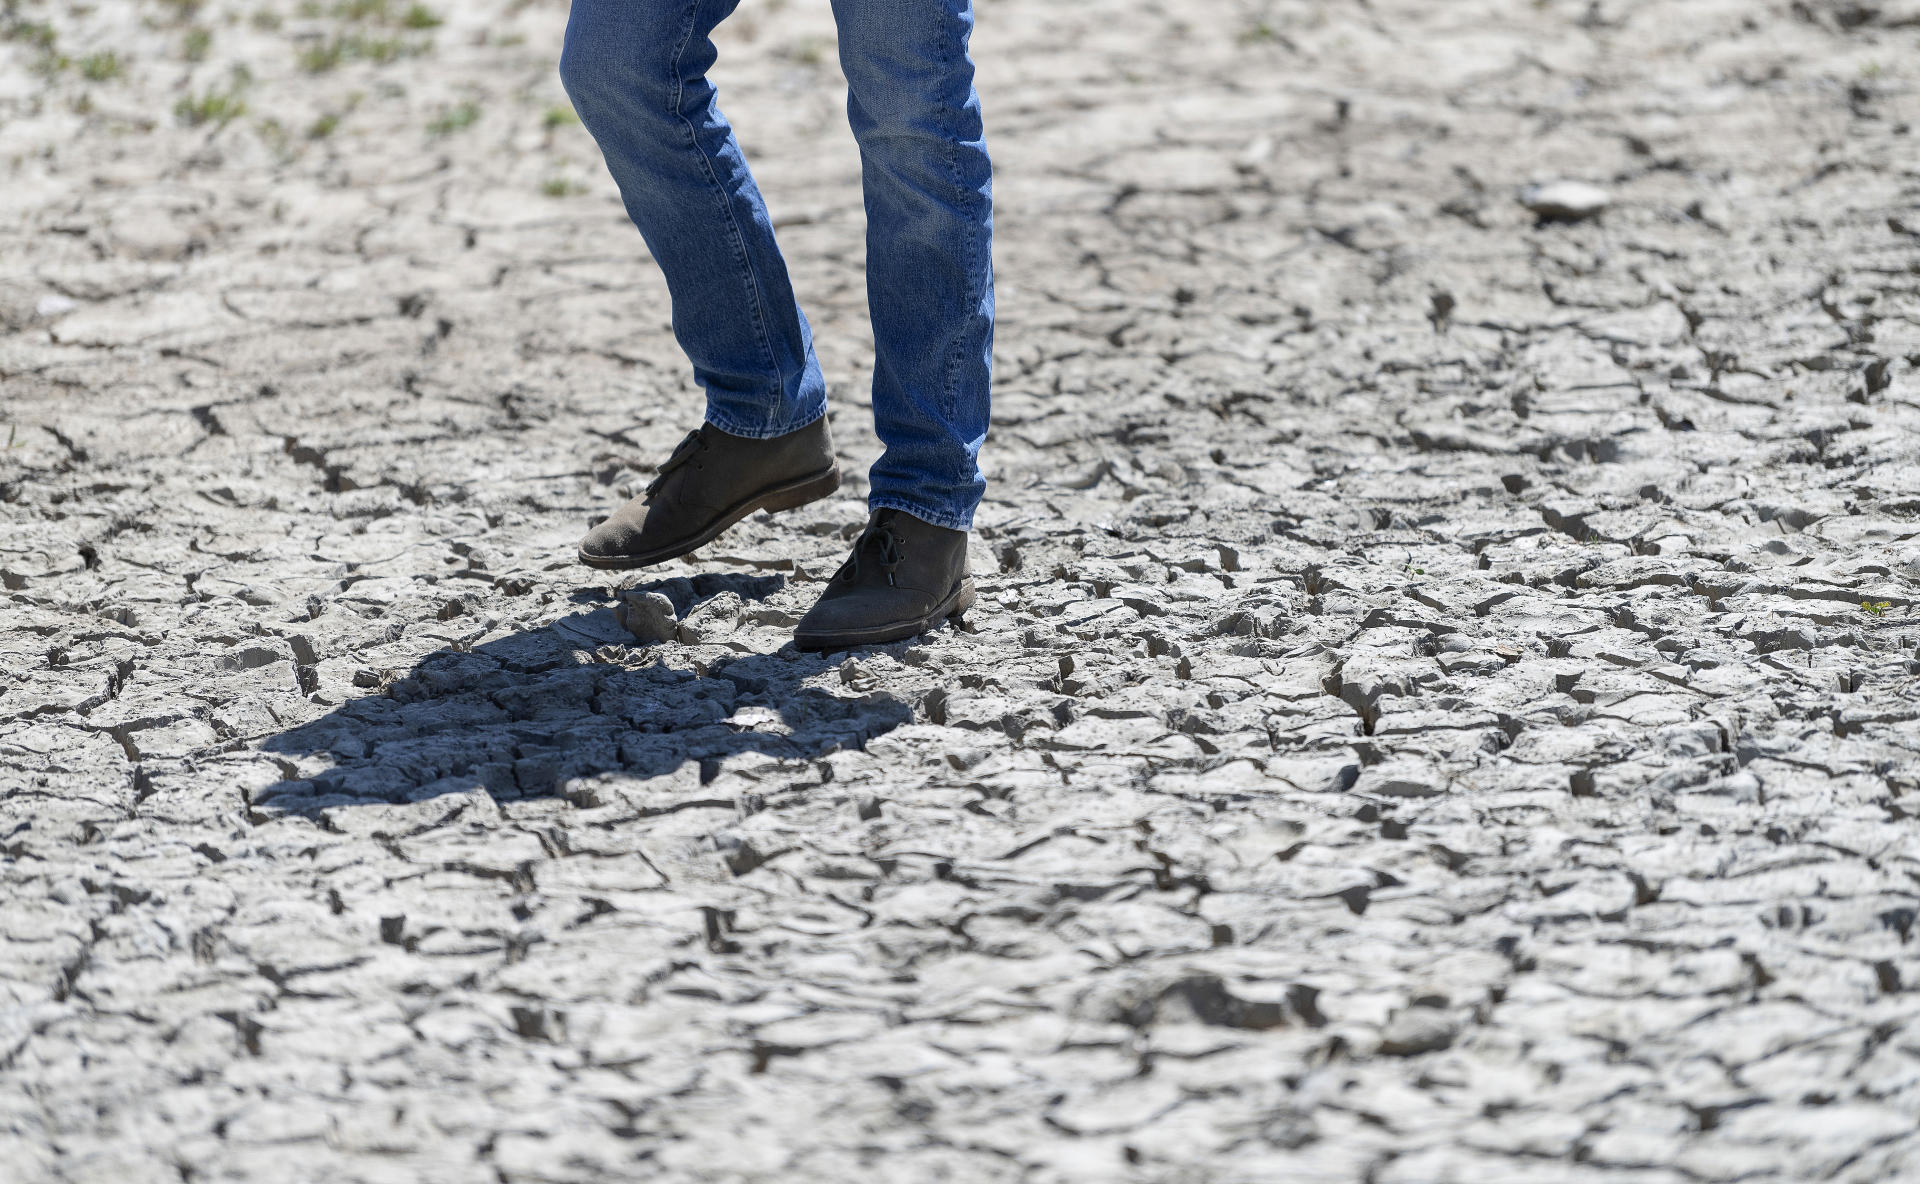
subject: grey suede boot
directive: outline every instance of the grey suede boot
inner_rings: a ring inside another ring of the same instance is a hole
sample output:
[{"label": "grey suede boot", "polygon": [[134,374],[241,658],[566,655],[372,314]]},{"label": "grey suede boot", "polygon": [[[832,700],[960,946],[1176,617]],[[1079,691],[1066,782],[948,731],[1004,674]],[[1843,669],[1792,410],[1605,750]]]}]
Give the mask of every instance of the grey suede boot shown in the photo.
[{"label": "grey suede boot", "polygon": [[851,555],[828,584],[820,599],[796,627],[795,642],[801,650],[830,650],[889,642],[916,636],[973,606],[975,589],[967,573],[967,532],[936,527],[895,509],[885,508],[873,512]]},{"label": "grey suede boot", "polygon": [[579,561],[595,568],[626,569],[657,564],[693,552],[757,509],[772,512],[792,509],[827,496],[837,489],[841,480],[825,416],[787,435],[761,440],[732,436],[706,423],[687,436],[663,465],[642,496],[635,498],[587,534],[578,547]]}]

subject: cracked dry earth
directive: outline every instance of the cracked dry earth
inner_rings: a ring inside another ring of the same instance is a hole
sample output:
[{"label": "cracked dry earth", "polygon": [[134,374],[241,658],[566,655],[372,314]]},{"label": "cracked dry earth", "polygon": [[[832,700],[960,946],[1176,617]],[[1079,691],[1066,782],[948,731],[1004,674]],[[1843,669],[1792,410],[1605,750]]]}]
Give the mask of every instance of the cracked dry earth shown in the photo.
[{"label": "cracked dry earth", "polygon": [[[0,380],[10,444],[1,461],[0,1178],[11,1181],[1023,1181],[1476,1182],[1887,1181],[1920,1179],[1920,663],[1920,181],[1914,126],[1920,7],[1901,3],[983,0],[977,47],[999,180],[1002,307],[992,479],[972,554],[983,600],[962,629],[853,655],[799,656],[787,634],[848,545],[864,491],[739,529],[692,560],[614,585],[570,561],[587,522],[632,494],[699,413],[654,272],[554,78],[562,5],[480,3],[431,15],[366,3],[293,8],[8,2],[0,71]],[[821,0],[750,0],[724,31],[723,91],[770,197],[819,338],[849,466],[871,460],[858,176]],[[1557,177],[1602,184],[1614,203],[1592,220],[1538,223],[1516,194]],[[674,602],[674,638],[649,646],[622,629],[627,588]]]}]

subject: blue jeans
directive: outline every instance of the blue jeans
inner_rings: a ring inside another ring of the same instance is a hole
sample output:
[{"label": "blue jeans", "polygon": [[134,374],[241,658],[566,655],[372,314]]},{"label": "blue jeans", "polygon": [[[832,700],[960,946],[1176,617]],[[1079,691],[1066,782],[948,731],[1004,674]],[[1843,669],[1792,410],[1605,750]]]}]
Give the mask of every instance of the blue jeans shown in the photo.
[{"label": "blue jeans", "polygon": [[[993,322],[991,171],[968,46],[974,23],[972,0],[833,0],[851,124],[862,155],[867,228],[869,301],[876,347],[873,408],[884,453],[870,471],[870,506],[896,508],[937,526],[968,530],[985,484],[976,459],[988,429]],[[573,0],[560,67],[562,81],[587,130],[594,136],[671,293],[674,331],[707,398],[706,421],[729,434],[764,439],[806,427],[826,412],[824,380],[764,203],[707,76],[717,54],[710,35],[739,0]]]}]

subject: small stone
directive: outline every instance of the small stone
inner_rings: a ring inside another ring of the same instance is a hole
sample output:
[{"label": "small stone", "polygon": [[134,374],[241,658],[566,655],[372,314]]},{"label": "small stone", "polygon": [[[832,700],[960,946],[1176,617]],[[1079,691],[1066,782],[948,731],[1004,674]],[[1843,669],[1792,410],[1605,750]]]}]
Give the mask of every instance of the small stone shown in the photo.
[{"label": "small stone", "polygon": [[843,662],[838,669],[839,675],[843,684],[856,691],[865,692],[876,688],[880,681],[879,676],[857,660],[850,657]]},{"label": "small stone", "polygon": [[1731,215],[1725,204],[1713,199],[1697,199],[1687,205],[1684,211],[1687,216],[1716,230],[1724,230],[1732,223]]},{"label": "small stone", "polygon": [[1577,181],[1559,181],[1526,187],[1520,195],[1521,203],[1543,220],[1577,222],[1597,215],[1612,203],[1611,195],[1599,186]]},{"label": "small stone", "polygon": [[1451,1045],[1456,1035],[1456,1026],[1452,1017],[1441,1009],[1424,1006],[1414,1006],[1401,1011],[1390,1019],[1381,1032],[1380,1053],[1391,1056],[1409,1056],[1445,1049]]},{"label": "small stone", "polygon": [[1891,358],[1877,358],[1865,367],[1863,374],[1864,390],[1869,396],[1881,393],[1891,386]]},{"label": "small stone", "polygon": [[675,639],[678,625],[672,601],[658,592],[627,591],[623,593],[614,608],[614,614],[620,624],[642,642],[649,644],[659,644]]},{"label": "small stone", "polygon": [[936,687],[928,691],[921,701],[921,708],[927,720],[933,724],[945,726],[947,720],[947,709],[950,702],[950,695],[944,688]]},{"label": "small stone", "polygon": [[965,772],[979,764],[991,755],[990,750],[982,747],[966,747],[948,750],[944,755],[946,762],[956,771]]},{"label": "small stone", "polygon": [[749,842],[728,836],[722,841],[723,858],[728,871],[735,877],[745,876],[765,863],[774,856],[763,852]]},{"label": "small stone", "polygon": [[565,1039],[567,1017],[565,1012],[550,1007],[517,1005],[509,1008],[515,1034],[526,1040],[550,1043],[557,1043]]},{"label": "small stone", "polygon": [[74,309],[79,306],[75,300],[60,294],[49,294],[40,298],[35,307],[36,315],[43,318],[56,317]]}]

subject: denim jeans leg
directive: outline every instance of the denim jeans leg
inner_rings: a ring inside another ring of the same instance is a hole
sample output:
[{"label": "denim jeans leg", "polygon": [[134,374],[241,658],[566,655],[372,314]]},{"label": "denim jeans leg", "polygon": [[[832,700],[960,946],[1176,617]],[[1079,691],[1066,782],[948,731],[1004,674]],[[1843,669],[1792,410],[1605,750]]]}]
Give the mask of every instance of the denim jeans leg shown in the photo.
[{"label": "denim jeans leg", "polygon": [[670,292],[674,332],[707,396],[707,421],[730,434],[763,439],[797,430],[825,414],[825,390],[809,327],[796,302],[766,207],[707,76],[717,56],[710,34],[739,0],[573,0],[560,67],[562,82],[587,129],[598,142],[632,219],[665,277]]},{"label": "denim jeans leg", "polygon": [[884,453],[871,470],[870,506],[898,508],[937,526],[968,530],[986,484],[976,461],[988,429],[994,309],[992,257],[992,178],[969,44],[974,24],[973,0],[834,0],[843,69],[849,84],[848,116],[861,151],[867,220],[869,302],[876,344],[873,406]]}]

